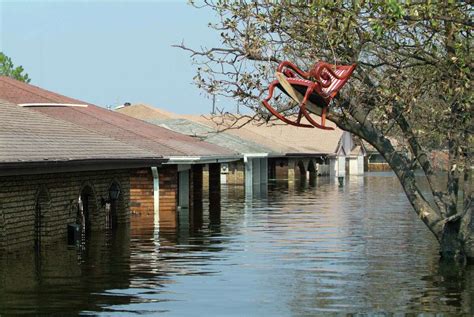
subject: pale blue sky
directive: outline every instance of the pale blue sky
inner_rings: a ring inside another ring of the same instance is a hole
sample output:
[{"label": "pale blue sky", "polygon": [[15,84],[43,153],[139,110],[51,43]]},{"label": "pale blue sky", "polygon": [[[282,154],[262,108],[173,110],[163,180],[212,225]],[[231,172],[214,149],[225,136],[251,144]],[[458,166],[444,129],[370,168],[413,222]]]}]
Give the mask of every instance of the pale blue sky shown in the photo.
[{"label": "pale blue sky", "polygon": [[[194,47],[218,45],[218,34],[208,28],[207,24],[215,18],[210,10],[198,10],[188,5],[185,0],[165,1],[12,1],[0,0],[0,50],[12,58],[15,64],[23,65],[32,79],[32,84],[66,95],[104,106],[121,104],[126,101],[134,103],[142,102],[179,113],[205,113],[210,111],[211,103],[192,82],[195,67],[191,62],[188,53],[170,46],[184,40],[186,44]],[[233,106],[227,102],[226,108],[231,111]]]}]

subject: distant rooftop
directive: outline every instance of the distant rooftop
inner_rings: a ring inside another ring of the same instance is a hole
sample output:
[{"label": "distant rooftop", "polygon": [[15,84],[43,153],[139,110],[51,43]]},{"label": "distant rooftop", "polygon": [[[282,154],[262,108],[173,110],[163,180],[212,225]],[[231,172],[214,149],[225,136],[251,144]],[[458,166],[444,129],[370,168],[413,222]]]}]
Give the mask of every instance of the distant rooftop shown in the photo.
[{"label": "distant rooftop", "polygon": [[217,133],[216,130],[204,124],[185,119],[152,119],[147,121],[165,128],[201,139],[201,140],[227,148],[242,154],[258,153],[273,154],[277,154],[271,149],[262,145],[239,137],[228,133]]},{"label": "distant rooftop", "polygon": [[[300,128],[283,124],[276,122],[267,123],[252,121],[239,128],[228,129],[223,132],[217,133],[220,137],[214,137],[209,136],[206,141],[225,146],[225,140],[230,137],[234,137],[233,142],[238,143],[240,139],[243,145],[249,142],[254,146],[258,146],[261,150],[258,152],[265,152],[283,155],[320,154],[335,154],[337,150],[343,131],[338,128],[330,121],[328,125],[334,127],[334,130],[327,130]],[[209,135],[208,129],[214,135],[217,130],[221,130],[226,126],[228,126],[238,118],[237,126],[246,122],[249,118],[232,115],[226,115],[218,117],[214,116],[214,120],[210,120],[211,115],[206,116],[192,115],[179,115],[168,112],[146,105],[141,104],[127,107],[118,110],[119,112],[157,124],[164,127],[190,135],[201,136],[202,133]],[[205,128],[187,123],[183,119],[205,126]],[[229,141],[235,149],[241,153],[243,149]]]}]

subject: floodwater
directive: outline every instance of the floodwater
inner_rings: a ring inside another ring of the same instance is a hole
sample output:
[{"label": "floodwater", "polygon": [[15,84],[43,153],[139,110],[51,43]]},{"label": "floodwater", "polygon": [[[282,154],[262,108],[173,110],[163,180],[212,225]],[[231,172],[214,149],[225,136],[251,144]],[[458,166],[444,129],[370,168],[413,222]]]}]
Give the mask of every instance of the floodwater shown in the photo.
[{"label": "floodwater", "polygon": [[459,269],[451,265],[440,263],[435,240],[412,211],[396,179],[390,174],[381,173],[347,179],[344,187],[340,188],[334,179],[320,178],[311,186],[272,184],[268,191],[254,192],[253,197],[245,197],[242,187],[224,187],[220,212],[211,209],[211,216],[205,200],[202,222],[196,219],[174,231],[142,228],[131,230],[125,228],[112,233],[94,234],[82,249],[72,249],[60,244],[47,249],[39,256],[31,252],[2,255],[0,262],[0,314],[58,314],[200,316],[311,316],[367,312],[379,316],[426,313],[422,316],[474,316],[474,266]]}]

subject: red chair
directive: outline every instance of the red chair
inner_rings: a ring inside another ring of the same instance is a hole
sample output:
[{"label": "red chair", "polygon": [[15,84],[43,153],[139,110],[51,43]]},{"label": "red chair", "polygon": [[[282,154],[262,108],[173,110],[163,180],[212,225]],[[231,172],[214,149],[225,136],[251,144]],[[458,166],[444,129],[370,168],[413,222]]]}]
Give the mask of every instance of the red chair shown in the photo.
[{"label": "red chair", "polygon": [[[269,95],[263,101],[264,106],[274,115],[282,121],[288,124],[300,127],[312,128],[315,127],[327,130],[332,130],[334,129],[325,125],[327,111],[330,103],[350,77],[357,65],[334,65],[323,62],[317,62],[309,72],[305,72],[301,70],[295,65],[288,61],[284,61],[278,66],[276,75],[277,79],[272,82],[269,86]],[[272,98],[275,87],[279,88],[283,92],[299,104],[299,112],[296,121],[291,120],[280,113],[267,102]],[[308,102],[314,106],[321,108],[321,124],[317,123],[311,116],[307,109]],[[301,123],[302,117],[305,117],[310,124]]]}]

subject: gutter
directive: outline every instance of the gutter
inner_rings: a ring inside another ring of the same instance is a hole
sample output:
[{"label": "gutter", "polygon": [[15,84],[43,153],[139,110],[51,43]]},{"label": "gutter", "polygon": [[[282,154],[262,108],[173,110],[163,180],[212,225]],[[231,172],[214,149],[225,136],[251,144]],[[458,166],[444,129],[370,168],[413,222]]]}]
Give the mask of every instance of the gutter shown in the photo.
[{"label": "gutter", "polygon": [[257,158],[266,158],[270,155],[267,153],[245,153],[244,156],[244,163],[247,163],[248,161],[248,159]]},{"label": "gutter", "polygon": [[218,156],[220,157],[206,156],[203,157],[199,156],[185,156],[167,157],[168,161],[164,164],[170,165],[169,164],[197,164],[224,163],[236,161],[242,159],[243,155],[235,155],[233,156]]},{"label": "gutter", "polygon": [[159,166],[168,161],[167,159],[160,157],[156,158],[123,158],[113,159],[109,158],[89,159],[65,160],[52,160],[30,161],[0,162],[0,176],[23,175],[58,173],[69,172],[107,170],[119,169],[140,168],[154,166]]},{"label": "gutter", "polygon": [[268,157],[269,155],[269,153],[243,153],[244,157],[255,158],[259,158]]},{"label": "gutter", "polygon": [[309,153],[287,153],[283,156],[290,157],[313,157],[328,156],[337,155],[334,153],[327,153],[319,152],[321,153],[316,152],[313,152]]}]

